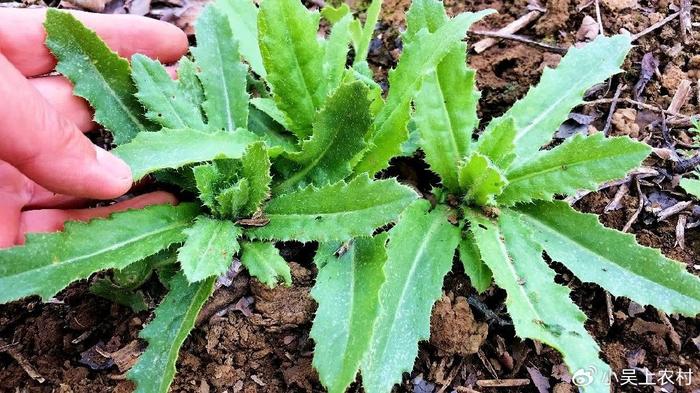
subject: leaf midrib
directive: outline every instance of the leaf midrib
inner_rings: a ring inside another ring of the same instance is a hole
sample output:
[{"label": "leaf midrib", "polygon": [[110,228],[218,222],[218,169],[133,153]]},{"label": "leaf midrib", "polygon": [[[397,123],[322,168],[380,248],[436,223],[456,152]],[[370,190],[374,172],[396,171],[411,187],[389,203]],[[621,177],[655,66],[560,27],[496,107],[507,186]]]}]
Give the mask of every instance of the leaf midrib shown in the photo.
[{"label": "leaf midrib", "polygon": [[95,257],[99,255],[108,253],[115,250],[128,246],[133,243],[137,243],[143,239],[177,229],[181,227],[187,227],[189,223],[177,223],[140,235],[118,243],[114,243],[108,247],[103,248],[89,254],[71,258],[66,260],[53,263],[39,267],[39,268],[21,272],[5,277],[6,278],[22,275],[26,273],[35,273],[44,271],[44,270],[58,267],[63,268],[67,264],[78,263],[83,260]]},{"label": "leaf midrib", "polygon": [[[427,244],[431,243],[427,240],[432,239],[435,231],[439,230],[442,223],[440,219],[433,218],[429,229],[426,231],[424,236],[412,262],[407,279],[404,281],[404,285],[401,291],[398,303],[394,310],[391,320],[391,324],[387,334],[383,335],[388,339],[383,340],[381,351],[381,358],[384,358],[389,342],[389,338],[391,337],[397,322],[397,316],[406,296],[405,295],[409,287],[408,283],[412,282],[417,270],[419,264],[417,262],[421,259],[427,248]],[[376,360],[376,356],[372,356],[372,358]]]},{"label": "leaf midrib", "polygon": [[391,205],[399,203],[405,199],[409,199],[409,197],[403,197],[379,204],[374,204],[370,206],[352,210],[335,211],[331,212],[315,213],[268,213],[264,214],[269,218],[274,217],[304,217],[311,216],[315,217],[320,216],[327,216],[347,214],[354,214],[366,211],[379,209],[384,206]]},{"label": "leaf midrib", "polygon": [[[99,70],[94,62],[88,60],[89,65],[98,76],[99,74],[99,80],[105,89],[111,93],[110,95],[115,99],[122,110],[136,127],[141,131],[138,132],[146,132],[148,131],[141,123],[131,112],[122,99],[111,87],[103,75]],[[84,57],[91,58],[87,52],[84,49],[82,43],[79,46]],[[83,86],[82,83],[73,82],[76,83],[75,89],[76,94],[79,86]],[[82,97],[89,101],[91,101],[86,97]],[[119,58],[118,62],[122,62]],[[111,130],[109,131],[115,132],[115,130]],[[98,111],[103,112],[103,109]]]},{"label": "leaf midrib", "polygon": [[[569,168],[575,168],[590,162],[594,162],[597,165],[603,165],[603,160],[610,160],[634,154],[634,152],[626,151],[622,151],[612,154],[608,154],[601,156],[597,156],[593,155],[584,157],[574,161],[567,161],[566,164],[550,162],[555,160],[546,160],[544,164],[549,164],[543,169],[533,172],[525,173],[515,177],[506,176],[511,186],[518,182],[522,182],[534,177],[547,175],[560,169],[564,166],[567,168],[565,172],[569,170]],[[527,169],[528,165],[523,165],[511,171],[511,173]],[[547,152],[551,152],[554,150],[550,150],[543,153],[542,157],[546,158]],[[603,141],[611,141],[608,139],[604,139]],[[587,139],[582,139],[580,140],[584,141]]]},{"label": "leaf midrib", "polygon": [[551,227],[545,224],[532,215],[524,212],[519,213],[526,217],[530,217],[530,222],[546,230],[564,238],[567,239],[578,246],[596,256],[607,265],[616,267],[628,272],[636,277],[640,278],[646,282],[651,283],[651,286],[658,287],[662,287],[662,289],[670,290],[677,294],[683,298],[689,298],[695,301],[700,301],[700,299],[696,299],[679,292],[674,288],[672,289],[656,282],[652,281],[627,267],[620,265],[609,259],[602,254],[588,247],[580,242],[565,235],[555,230]]}]

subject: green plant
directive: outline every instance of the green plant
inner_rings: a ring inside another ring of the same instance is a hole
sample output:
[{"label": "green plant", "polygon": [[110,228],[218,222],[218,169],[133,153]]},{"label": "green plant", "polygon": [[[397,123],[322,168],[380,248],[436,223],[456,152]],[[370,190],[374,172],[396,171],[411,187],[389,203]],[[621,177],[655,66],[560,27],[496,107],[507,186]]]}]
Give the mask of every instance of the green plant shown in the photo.
[{"label": "green plant", "polygon": [[[364,60],[381,2],[371,3],[367,23],[363,26],[348,13],[339,17],[327,39],[317,39],[319,13],[310,12],[297,0],[266,0],[259,9],[250,0],[230,0],[205,8],[196,25],[197,46],[179,63],[177,80],[172,80],[161,63],[136,54],[130,63],[115,54],[93,33],[68,14],[52,10],[47,12],[47,45],[58,59],[57,70],[72,81],[75,94],[85,98],[95,108],[95,120],[112,132],[117,148],[112,151],[130,165],[136,181],[149,174],[195,194],[199,202],[148,207],[85,223],[68,223],[62,233],[28,235],[26,245],[0,251],[0,303],[35,295],[48,299],[71,283],[108,269],[111,273],[94,280],[90,291],[141,311],[148,307],[139,288],[155,271],[169,291],[140,335],[149,345],[129,374],[140,392],[166,392],[173,378],[179,349],[192,328],[197,314],[214,289],[216,277],[226,272],[236,255],[252,276],[269,285],[292,282],[289,269],[272,242],[292,240],[324,243],[356,240],[363,245],[375,229],[392,223],[418,194],[394,180],[373,180],[368,176],[386,167],[390,158],[401,151],[390,146],[407,140],[410,106],[423,78],[460,42],[470,24],[486,13],[461,15],[433,33],[422,35],[405,53],[390,78],[392,85],[385,101]],[[355,64],[346,68],[350,43],[355,47]],[[382,253],[384,235],[377,235],[374,243]]]},{"label": "green plant", "polygon": [[[680,182],[680,186],[687,192],[696,198],[700,199],[700,180],[696,179],[682,178]],[[696,172],[696,176],[700,177],[700,173]]]},{"label": "green plant", "polygon": [[[599,346],[584,328],[586,317],[569,298],[569,288],[555,283],[555,274],[544,259],[543,252],[572,271],[580,280],[598,284],[616,296],[625,296],[642,305],[654,305],[664,312],[695,316],[700,310],[700,281],[677,262],[663,257],[660,251],[638,245],[633,236],[603,227],[594,215],[580,213],[555,197],[583,189],[594,190],[599,183],[623,176],[649,155],[650,147],[625,137],[605,138],[601,133],[574,137],[550,149],[541,150],[573,107],[581,103],[585,90],[617,72],[631,46],[629,35],[598,38],[581,49],[571,49],[555,70],[546,68],[539,84],[503,115],[491,121],[476,142],[471,139],[478,124],[476,108],[479,96],[474,83],[474,71],[465,66],[466,45],[456,45],[424,79],[415,100],[414,120],[420,137],[419,144],[432,171],[439,175],[443,186],[433,190],[435,205],[420,199],[403,212],[397,224],[382,236],[346,243],[337,254],[338,244],[321,247],[316,259],[320,272],[313,294],[319,305],[311,336],[316,342],[314,361],[322,382],[332,392],[343,392],[360,370],[364,389],[370,393],[387,392],[412,368],[420,340],[429,338],[431,307],[441,294],[443,278],[451,268],[455,250],[474,287],[483,293],[493,281],[507,292],[507,307],[519,336],[541,341],[557,349],[585,392],[609,392],[610,367],[599,359]],[[449,20],[439,0],[414,0],[407,15],[407,30],[403,37],[407,51],[426,35],[440,30]],[[382,136],[370,157],[389,157],[398,151],[404,137],[393,133],[391,138]],[[373,172],[367,159],[359,166]]]}]

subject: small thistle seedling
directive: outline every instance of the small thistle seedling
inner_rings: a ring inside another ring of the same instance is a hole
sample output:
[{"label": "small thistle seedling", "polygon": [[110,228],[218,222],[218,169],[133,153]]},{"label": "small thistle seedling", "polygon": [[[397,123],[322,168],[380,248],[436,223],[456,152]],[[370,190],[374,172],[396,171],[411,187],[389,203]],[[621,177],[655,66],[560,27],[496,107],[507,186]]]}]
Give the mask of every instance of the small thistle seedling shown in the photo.
[{"label": "small thistle seedling", "polygon": [[[415,202],[401,214],[398,224],[380,237],[345,244],[342,255],[334,252],[338,245],[322,247],[317,255],[318,281],[312,293],[319,305],[311,336],[316,340],[314,362],[321,379],[331,392],[343,392],[361,371],[363,386],[368,393],[386,393],[412,369],[420,340],[429,338],[431,307],[440,296],[444,277],[451,268],[455,250],[474,286],[480,293],[490,287],[492,280],[508,293],[506,303],[518,336],[547,343],[559,351],[583,392],[610,393],[610,367],[599,359],[599,346],[584,328],[586,317],[570,299],[568,287],[554,283],[555,274],[543,257],[543,252],[568,267],[581,281],[597,283],[615,296],[625,296],[642,305],[653,305],[665,312],[693,316],[700,312],[700,280],[685,270],[685,266],[662,256],[660,251],[638,245],[633,236],[603,227],[594,215],[579,213],[563,201],[553,199],[583,189],[595,190],[599,183],[624,176],[650,153],[650,147],[626,137],[605,138],[602,133],[577,135],[548,150],[541,150],[574,107],[580,104],[586,90],[617,72],[631,46],[629,35],[601,37],[579,49],[571,49],[555,70],[546,68],[539,84],[502,116],[491,121],[476,142],[471,139],[478,123],[474,71],[466,68],[466,45],[458,43],[424,79],[415,100],[414,120],[427,165],[440,176],[442,187],[434,190],[436,206],[423,199]],[[402,38],[407,52],[421,37],[439,30],[449,21],[441,2],[434,0],[414,0],[407,15],[407,30]],[[396,150],[405,139],[396,138],[376,151]]]},{"label": "small thistle seedling", "polygon": [[[272,242],[294,240],[302,242],[345,242],[359,236],[358,245],[368,238],[383,251],[385,235],[369,238],[377,228],[391,224],[418,195],[393,179],[373,180],[368,175],[386,167],[390,158],[402,151],[394,142],[407,139],[411,102],[419,90],[421,77],[436,67],[482,14],[463,14],[433,33],[423,35],[411,49],[407,48],[391,78],[392,85],[385,100],[365,61],[381,1],[371,3],[364,26],[345,9],[324,12],[337,17],[327,38],[318,39],[319,13],[307,10],[298,0],[265,0],[258,9],[251,0],[228,0],[206,8],[196,23],[197,46],[179,63],[177,80],[171,79],[162,64],[136,54],[130,63],[116,55],[92,32],[67,13],[51,10],[46,13],[47,45],[58,59],[57,70],[72,81],[75,94],[86,99],[95,109],[95,120],[113,133],[116,148],[112,151],[130,165],[136,181],[149,174],[196,194],[199,201],[134,210],[85,223],[68,223],[62,233],[29,235],[25,245],[0,251],[0,303],[35,295],[49,299],[72,282],[90,277],[95,271],[112,270],[112,275],[93,281],[92,292],[141,311],[147,307],[139,288],[155,270],[169,291],[140,335],[149,345],[127,376],[136,382],[138,392],[167,392],[174,376],[179,349],[192,328],[198,312],[214,289],[216,277],[226,272],[236,255],[252,276],[269,285],[291,281],[289,269]],[[352,67],[346,66],[350,44],[356,49]]]}]

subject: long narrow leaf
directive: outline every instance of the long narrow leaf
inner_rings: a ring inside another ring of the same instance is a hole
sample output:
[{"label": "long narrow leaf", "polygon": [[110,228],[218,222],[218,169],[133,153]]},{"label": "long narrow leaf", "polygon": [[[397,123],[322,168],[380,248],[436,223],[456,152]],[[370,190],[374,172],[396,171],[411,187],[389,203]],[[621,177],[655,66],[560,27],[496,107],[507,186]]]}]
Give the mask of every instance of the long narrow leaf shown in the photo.
[{"label": "long narrow leaf", "polygon": [[290,120],[290,129],[301,139],[311,134],[311,125],[316,113],[322,102],[321,85],[323,50],[316,38],[319,22],[319,14],[311,12],[299,0],[264,0],[261,5],[258,17],[259,39],[263,62],[268,73],[267,78],[279,108]]},{"label": "long narrow leaf", "polygon": [[621,71],[619,68],[631,47],[630,35],[617,35],[610,37],[601,36],[582,48],[572,48],[564,57],[556,69],[545,68],[540,83],[529,91],[525,97],[517,102],[503,116],[493,120],[487,128],[483,137],[499,128],[500,123],[510,118],[515,122],[517,132],[514,140],[517,157],[516,163],[526,162],[546,143],[550,140],[560,124],[565,121],[572,108],[580,104],[585,91],[594,85]]},{"label": "long narrow leaf", "polygon": [[634,141],[627,137],[618,137],[606,138],[601,132],[588,137],[577,135],[551,150],[537,152],[530,160],[510,169],[507,173],[508,184],[498,198],[499,203],[510,205],[519,202],[528,202],[539,199],[551,200],[555,194],[570,194],[579,189],[595,189],[601,182],[622,177],[630,170],[638,166],[651,150],[648,145]]},{"label": "long narrow leaf", "polygon": [[[440,175],[443,185],[451,190],[458,190],[459,186],[457,178],[457,163],[467,155],[471,141],[473,129],[478,125],[477,106],[480,95],[475,86],[475,72],[466,66],[466,43],[461,43],[445,56],[434,71],[425,76],[423,83],[415,99],[416,112],[414,117],[421,136],[420,145],[425,154],[425,159],[433,171]],[[404,38],[409,43],[417,31],[424,28],[433,33],[447,22],[448,18],[441,1],[435,0],[414,0],[407,15],[408,30]]]},{"label": "long narrow leaf", "polygon": [[156,128],[144,116],[143,108],[135,97],[136,88],[131,78],[129,63],[110,50],[94,32],[88,29],[71,14],[50,9],[46,13],[45,29],[47,33],[46,44],[58,60],[56,70],[70,79],[73,85],[73,93],[86,99],[95,110],[94,119],[113,133],[115,144],[127,143],[140,132],[150,131]]},{"label": "long narrow leaf", "polygon": [[257,23],[258,9],[252,0],[217,0],[213,5],[220,9],[228,18],[233,35],[239,42],[241,54],[251,67],[254,72],[264,78],[266,77],[266,73],[261,56],[258,39],[258,28]]},{"label": "long narrow leaf", "polygon": [[96,219],[87,223],[68,222],[63,232],[47,234],[29,234],[25,245],[0,251],[0,304],[32,295],[39,295],[45,300],[53,296],[74,281],[87,278],[94,272],[113,268],[120,269],[168,247],[185,239],[183,230],[189,226],[198,212],[197,206],[190,204],[182,204],[178,206],[162,205],[120,213],[116,213],[107,219]]},{"label": "long narrow leaf", "polygon": [[538,340],[555,348],[561,353],[572,374],[580,370],[588,371],[591,367],[595,369],[595,376],[589,385],[581,386],[583,393],[609,393],[610,389],[604,378],[610,375],[610,367],[601,361],[598,354],[600,349],[584,327],[586,317],[569,298],[570,290],[554,282],[554,273],[547,265],[542,256],[542,247],[533,240],[531,230],[514,214],[507,210],[502,212],[497,224],[475,213],[469,215],[468,219],[482,258],[492,271],[496,284],[507,292],[506,305],[518,336]]},{"label": "long narrow leaf", "polygon": [[315,261],[320,270],[311,294],[319,305],[310,335],[315,341],[313,365],[318,370],[321,381],[330,393],[343,393],[355,379],[362,359],[369,346],[372,335],[372,329],[379,306],[379,290],[384,280],[383,267],[387,257],[385,247],[387,238],[385,233],[372,238],[358,238],[352,241],[342,255],[335,256],[336,246],[331,248],[329,255],[325,255],[325,261]]},{"label": "long narrow leaf", "polygon": [[380,306],[370,347],[362,365],[363,384],[367,393],[382,393],[391,391],[394,384],[401,381],[402,373],[411,370],[418,351],[418,342],[428,338],[430,333],[430,318],[433,305],[441,295],[444,277],[451,268],[455,250],[459,242],[459,229],[448,221],[449,210],[439,206],[429,213],[430,204],[422,199],[410,206],[402,215],[398,223],[389,233],[390,238],[387,253],[388,257],[384,269],[386,280],[380,291]]},{"label": "long narrow leaf", "polygon": [[313,125],[313,135],[307,140],[302,143],[300,152],[283,155],[284,159],[277,159],[276,168],[287,178],[274,188],[278,192],[289,190],[296,186],[302,186],[313,184],[318,186],[339,181],[348,176],[352,170],[349,162],[366,147],[365,137],[371,125],[370,104],[367,96],[369,91],[362,82],[357,81],[353,83],[341,85],[328,99],[324,108],[319,113]]},{"label": "long narrow leaf", "polygon": [[318,188],[311,186],[294,192],[271,198],[264,210],[264,215],[270,220],[266,225],[249,229],[245,234],[254,239],[295,240],[304,242],[313,241],[342,241],[359,236],[368,236],[377,228],[394,221],[405,207],[418,197],[412,189],[401,185],[393,179],[387,180],[372,181],[366,176],[361,176],[348,183],[341,182]]},{"label": "long narrow leaf", "polygon": [[390,87],[386,103],[374,121],[375,132],[371,141],[373,145],[364,155],[355,169],[356,174],[366,173],[372,175],[386,167],[391,158],[401,153],[401,146],[408,138],[407,126],[410,116],[410,103],[418,92],[425,75],[430,74],[445,56],[461,45],[461,41],[469,27],[476,21],[493,12],[491,9],[475,13],[463,13],[448,21],[433,33],[424,32],[416,37],[415,41],[404,47],[404,51],[396,68],[390,72],[389,79]]},{"label": "long narrow leaf", "polygon": [[665,258],[658,250],[638,245],[634,236],[603,227],[598,221],[595,215],[579,213],[564,202],[556,201],[518,205],[515,210],[520,213],[520,219],[532,228],[536,238],[554,260],[561,262],[583,281],[597,283],[616,296],[625,296],[642,305],[653,305],[667,313],[679,313],[693,317],[700,312],[700,279],[687,272],[681,263]]},{"label": "long narrow leaf", "polygon": [[215,277],[193,284],[189,284],[184,274],[179,273],[169,283],[170,291],[155,311],[155,317],[144,329],[139,336],[148,342],[148,347],[127,375],[129,379],[136,383],[136,393],[167,393],[176,372],[175,365],[180,349],[185,340],[194,326],[196,317],[204,304],[214,290]]},{"label": "long narrow leaf", "polygon": [[189,86],[184,86],[179,82],[172,79],[162,64],[143,55],[137,54],[132,57],[132,76],[139,90],[136,95],[147,110],[146,117],[150,120],[166,128],[187,128],[204,129],[204,124],[200,108],[192,103],[190,94],[198,94],[194,92],[188,92],[184,90]]},{"label": "long narrow leaf", "polygon": [[176,169],[189,164],[221,158],[240,158],[249,144],[258,140],[257,136],[243,129],[239,129],[232,133],[224,132],[211,133],[190,129],[179,129],[139,134],[134,140],[113,150],[113,153],[130,165],[134,179],[139,180],[148,174],[161,169],[169,168]]},{"label": "long narrow leaf", "polygon": [[199,67],[198,75],[202,83],[206,99],[203,105],[207,118],[208,125],[215,130],[224,130],[232,132],[238,128],[247,127],[249,96],[246,90],[247,84],[247,66],[241,63],[238,50],[238,40],[232,39],[233,35],[228,20],[219,9],[208,5],[197,20],[196,29],[197,47],[192,48],[192,52]]}]

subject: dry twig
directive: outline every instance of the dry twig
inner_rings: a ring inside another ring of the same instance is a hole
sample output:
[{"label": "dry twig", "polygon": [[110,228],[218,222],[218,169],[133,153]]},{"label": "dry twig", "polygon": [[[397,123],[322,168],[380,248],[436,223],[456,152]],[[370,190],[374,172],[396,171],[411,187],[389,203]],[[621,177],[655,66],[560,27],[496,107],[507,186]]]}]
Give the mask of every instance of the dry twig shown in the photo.
[{"label": "dry twig", "polygon": [[499,32],[479,31],[470,31],[469,34],[477,35],[481,36],[490,37],[515,41],[539,47],[555,53],[565,54],[568,49],[557,46],[551,45],[533,40],[529,38],[523,36],[510,34],[504,34]]},{"label": "dry twig", "polygon": [[595,0],[595,5],[597,22],[599,27],[599,33],[601,36],[605,36],[604,32],[602,20],[602,16],[600,6],[599,0]]},{"label": "dry twig", "polygon": [[473,45],[474,51],[477,53],[481,53],[496,43],[498,40],[493,38],[508,38],[512,35],[528,25],[538,18],[542,13],[538,11],[531,11],[495,32],[489,32],[493,34],[499,34],[499,36],[488,36],[492,38],[482,39]]},{"label": "dry twig", "polygon": [[16,361],[22,368],[26,372],[29,377],[41,384],[45,382],[45,378],[40,374],[37,371],[29,362],[19,351],[16,347],[16,343],[7,344],[2,340],[0,340],[0,351],[6,353]]},{"label": "dry twig", "polygon": [[530,379],[495,379],[493,380],[478,380],[477,385],[481,387],[494,388],[502,388],[517,387],[526,386],[530,384]]},{"label": "dry twig", "polygon": [[632,35],[632,40],[633,42],[646,35],[663,26],[676,18],[680,15],[680,11],[670,15],[665,18],[640,32],[636,34]]},{"label": "dry twig", "polygon": [[617,104],[621,93],[625,86],[624,84],[620,83],[617,87],[613,98],[612,99],[611,104],[604,128],[602,133],[606,136],[610,135],[609,134],[610,128],[611,128],[613,115],[617,107]]},{"label": "dry twig", "polygon": [[631,227],[637,220],[642,211],[646,201],[646,197],[644,195],[641,190],[641,186],[640,185],[639,180],[635,175],[634,179],[639,200],[637,209],[634,214],[630,218],[625,225],[621,231],[627,233]]}]

